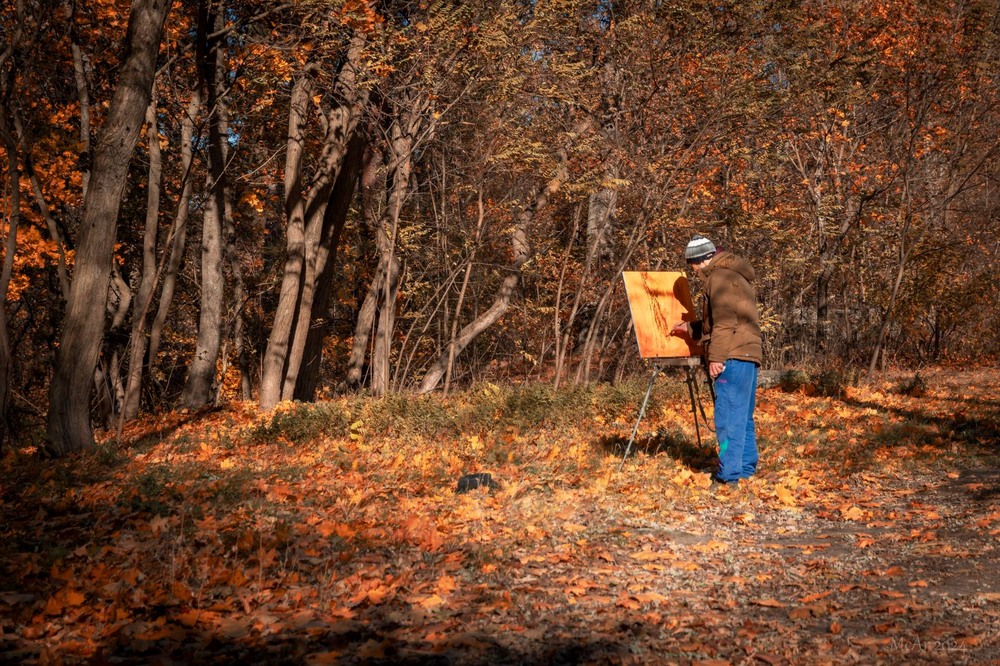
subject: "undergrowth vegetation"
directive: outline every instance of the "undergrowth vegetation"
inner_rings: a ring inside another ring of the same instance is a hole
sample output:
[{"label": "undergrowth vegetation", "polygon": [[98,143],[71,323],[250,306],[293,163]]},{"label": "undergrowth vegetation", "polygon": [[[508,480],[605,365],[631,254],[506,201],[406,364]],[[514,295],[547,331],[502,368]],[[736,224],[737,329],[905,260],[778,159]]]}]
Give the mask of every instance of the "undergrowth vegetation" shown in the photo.
[{"label": "undergrowth vegetation", "polygon": [[[342,397],[319,403],[284,402],[271,414],[240,430],[236,439],[248,444],[260,444],[273,441],[302,444],[325,437],[350,439],[419,437],[431,440],[449,439],[470,434],[486,437],[512,430],[574,427],[589,419],[601,423],[622,423],[634,418],[647,386],[641,377],[616,385],[600,384],[556,390],[546,384],[504,385],[485,383],[447,398],[437,394],[416,395],[400,393],[381,398],[361,396]],[[686,388],[674,380],[662,381],[651,396],[649,410],[655,410],[663,401],[680,398]]]}]

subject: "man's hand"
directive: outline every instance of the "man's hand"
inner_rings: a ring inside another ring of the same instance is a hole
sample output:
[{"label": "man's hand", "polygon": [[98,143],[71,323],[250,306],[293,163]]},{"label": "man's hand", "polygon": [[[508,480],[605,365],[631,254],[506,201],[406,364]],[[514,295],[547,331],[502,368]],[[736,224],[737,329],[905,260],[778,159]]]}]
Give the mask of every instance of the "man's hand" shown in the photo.
[{"label": "man's hand", "polygon": [[710,362],[708,367],[709,373],[712,379],[716,379],[724,370],[725,366],[724,363],[716,362]]},{"label": "man's hand", "polygon": [[690,327],[687,321],[682,321],[673,327],[670,333],[671,336],[690,336]]}]

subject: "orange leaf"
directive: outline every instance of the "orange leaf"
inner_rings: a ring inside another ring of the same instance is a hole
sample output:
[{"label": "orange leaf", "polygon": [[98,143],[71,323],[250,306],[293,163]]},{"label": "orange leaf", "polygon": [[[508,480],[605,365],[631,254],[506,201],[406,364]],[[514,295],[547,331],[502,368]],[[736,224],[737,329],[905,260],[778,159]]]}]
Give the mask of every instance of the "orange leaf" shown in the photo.
[{"label": "orange leaf", "polygon": [[439,593],[446,594],[453,591],[457,588],[457,584],[454,578],[448,575],[443,575],[438,579],[436,588]]},{"label": "orange leaf", "polygon": [[778,499],[784,504],[788,506],[796,506],[796,499],[789,489],[782,485],[778,485],[775,489]]},{"label": "orange leaf", "polygon": [[649,593],[637,594],[635,597],[638,602],[642,604],[669,602],[669,598],[659,593],[651,592]]},{"label": "orange leaf", "polygon": [[762,599],[754,600],[751,602],[755,605],[767,607],[778,608],[783,608],[788,605],[774,599],[767,598],[769,599]]},{"label": "orange leaf", "polygon": [[636,610],[640,608],[640,603],[634,598],[627,596],[620,596],[616,602],[616,606],[632,610]]},{"label": "orange leaf", "polygon": [[814,593],[806,596],[799,599],[800,602],[808,604],[823,598],[832,594],[834,592],[831,590],[826,590],[828,591]]},{"label": "orange leaf", "polygon": [[63,604],[54,597],[50,597],[45,606],[45,614],[50,615],[60,615],[63,610]]},{"label": "orange leaf", "polygon": [[842,516],[845,520],[862,520],[865,516],[865,512],[857,506],[852,506],[840,509]]},{"label": "orange leaf", "polygon": [[430,609],[435,608],[443,604],[444,600],[436,594],[429,595],[431,596],[426,597],[419,601],[419,605],[425,608]]},{"label": "orange leaf", "polygon": [[980,644],[983,637],[980,635],[976,635],[972,636],[964,636],[958,637],[954,640],[958,645],[967,646],[976,646]]},{"label": "orange leaf", "polygon": [[891,644],[892,639],[888,637],[880,638],[882,637],[852,637],[848,639],[850,643],[863,646],[879,646]]},{"label": "orange leaf", "polygon": [[640,551],[629,555],[634,559],[641,561],[650,561],[668,559],[674,559],[675,555],[671,552],[667,551]]}]

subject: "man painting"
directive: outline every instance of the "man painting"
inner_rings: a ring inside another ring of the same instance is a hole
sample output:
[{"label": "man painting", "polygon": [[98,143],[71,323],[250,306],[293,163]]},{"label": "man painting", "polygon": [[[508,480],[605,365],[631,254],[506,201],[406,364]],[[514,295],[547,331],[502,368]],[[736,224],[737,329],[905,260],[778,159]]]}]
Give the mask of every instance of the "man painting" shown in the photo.
[{"label": "man painting", "polygon": [[713,484],[734,486],[755,473],[758,461],[754,415],[758,367],[762,357],[761,334],[753,281],[755,277],[753,269],[745,259],[732,253],[718,250],[711,240],[696,234],[685,248],[685,260],[703,283],[702,321],[677,323],[671,331],[671,335],[686,335],[702,343],[716,395],[714,422],[719,445],[719,468],[713,476]]}]

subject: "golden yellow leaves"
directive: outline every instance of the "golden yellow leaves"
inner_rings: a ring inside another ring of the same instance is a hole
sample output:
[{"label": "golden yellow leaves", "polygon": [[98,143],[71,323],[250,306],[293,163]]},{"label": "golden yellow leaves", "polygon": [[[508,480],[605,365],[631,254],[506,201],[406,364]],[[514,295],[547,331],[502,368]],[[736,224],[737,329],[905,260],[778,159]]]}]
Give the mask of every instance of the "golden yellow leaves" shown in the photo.
[{"label": "golden yellow leaves", "polygon": [[678,486],[688,486],[701,489],[708,489],[711,485],[711,476],[707,473],[698,473],[686,468],[682,468],[669,480],[674,484]]},{"label": "golden yellow leaves", "polygon": [[444,535],[438,530],[437,526],[430,518],[423,516],[412,516],[405,520],[397,534],[405,540],[415,544],[431,553],[440,550],[445,541]]},{"label": "golden yellow leaves", "polygon": [[784,506],[796,506],[797,503],[794,496],[790,490],[783,485],[780,484],[775,487],[775,492],[778,499]]}]

